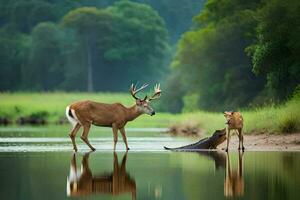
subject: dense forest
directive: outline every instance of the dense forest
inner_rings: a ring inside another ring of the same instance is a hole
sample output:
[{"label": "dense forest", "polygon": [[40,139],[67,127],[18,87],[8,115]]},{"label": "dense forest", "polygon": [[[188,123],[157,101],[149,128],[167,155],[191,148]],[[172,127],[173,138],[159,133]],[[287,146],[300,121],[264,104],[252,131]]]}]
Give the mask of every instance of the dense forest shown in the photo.
[{"label": "dense forest", "polygon": [[160,110],[171,112],[192,111],[197,109],[217,111],[243,108],[281,102],[291,97],[300,83],[300,1],[294,0],[281,1],[277,0],[206,0],[96,0],[9,0],[0,2],[0,91],[127,91],[131,82],[146,82],[153,83],[160,81],[165,92],[160,102]]},{"label": "dense forest", "polygon": [[61,90],[74,91],[122,91],[127,90],[131,83],[139,81],[154,83],[160,80],[167,72],[171,54],[178,39],[183,32],[189,29],[192,24],[191,18],[198,13],[204,1],[184,0],[184,6],[181,0],[141,0],[135,1],[89,0],[12,0],[8,1],[1,1],[0,6],[0,59],[0,64],[0,91],[14,90],[45,91]]},{"label": "dense forest", "polygon": [[202,109],[214,111],[227,110],[234,110],[244,107],[254,107],[266,104],[282,102],[290,98],[300,82],[300,33],[300,1],[294,0],[281,1],[277,0],[253,0],[249,1],[235,0],[208,0],[203,10],[193,18],[194,26],[189,31],[185,32],[179,41],[177,51],[171,65],[173,73],[169,76],[166,86],[169,92],[168,96],[164,98],[163,108],[169,111],[178,112],[183,108],[184,111],[192,111],[198,109]]}]

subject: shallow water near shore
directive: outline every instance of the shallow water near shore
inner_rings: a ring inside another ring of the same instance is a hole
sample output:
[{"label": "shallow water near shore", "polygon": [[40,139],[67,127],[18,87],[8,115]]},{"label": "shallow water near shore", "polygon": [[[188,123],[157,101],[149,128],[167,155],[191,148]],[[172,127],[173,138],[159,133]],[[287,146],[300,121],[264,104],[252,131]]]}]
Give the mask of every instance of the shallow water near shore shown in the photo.
[{"label": "shallow water near shore", "polygon": [[[109,129],[102,135],[96,135],[89,140],[96,147],[97,151],[88,153],[88,148],[77,137],[79,153],[73,154],[70,139],[65,136],[52,136],[50,132],[43,135],[38,132],[22,131],[15,130],[11,131],[7,130],[1,132],[0,145],[0,173],[1,185],[0,189],[1,199],[120,199],[223,199],[227,198],[250,199],[299,199],[300,178],[299,174],[300,164],[300,152],[250,152],[240,153],[233,151],[228,154],[222,151],[184,152],[170,152],[163,149],[163,145],[172,146],[178,146],[190,143],[196,139],[173,138],[157,130],[128,130],[128,141],[131,149],[127,154],[120,136],[116,154],[112,150],[112,137]],[[32,137],[26,137],[28,133]]]}]

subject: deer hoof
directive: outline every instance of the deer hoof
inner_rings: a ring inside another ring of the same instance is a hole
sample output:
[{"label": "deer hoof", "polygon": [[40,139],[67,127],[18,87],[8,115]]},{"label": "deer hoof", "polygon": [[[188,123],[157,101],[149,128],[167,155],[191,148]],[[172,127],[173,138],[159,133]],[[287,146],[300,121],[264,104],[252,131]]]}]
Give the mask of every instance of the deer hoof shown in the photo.
[{"label": "deer hoof", "polygon": [[226,148],[225,151],[228,152],[228,148]]},{"label": "deer hoof", "polygon": [[79,150],[76,148],[72,149],[76,152]]},{"label": "deer hoof", "polygon": [[127,151],[130,150],[129,146],[128,148],[127,146]]},{"label": "deer hoof", "polygon": [[245,149],[245,147],[242,147],[242,151],[246,150]]},{"label": "deer hoof", "polygon": [[91,148],[92,152],[93,151],[97,150],[95,148]]}]

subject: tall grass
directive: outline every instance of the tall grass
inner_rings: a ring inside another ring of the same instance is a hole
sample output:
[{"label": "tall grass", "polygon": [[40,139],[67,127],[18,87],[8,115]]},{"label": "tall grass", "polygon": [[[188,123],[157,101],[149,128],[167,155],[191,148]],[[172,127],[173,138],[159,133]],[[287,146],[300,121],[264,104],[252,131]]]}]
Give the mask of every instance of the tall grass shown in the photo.
[{"label": "tall grass", "polygon": [[[269,106],[252,110],[247,110],[241,111],[244,119],[244,131],[246,134],[253,133],[285,133],[300,132],[300,98],[294,98],[283,105],[277,106]],[[195,123],[199,124],[202,129],[206,132],[211,133],[216,129],[221,129],[225,127],[225,120],[222,113],[215,113],[199,111],[197,112],[184,114],[180,117],[180,121],[184,123],[189,123],[192,121]]]},{"label": "tall grass", "polygon": [[20,116],[26,116],[38,113],[44,112],[51,120],[51,121],[65,116],[65,110],[66,106],[73,102],[87,99],[92,100],[109,103],[117,102],[121,102],[128,106],[133,103],[132,99],[129,95],[120,93],[75,93],[55,92],[49,93],[46,92],[42,93],[0,93],[0,116],[8,117],[12,119],[15,119]]},{"label": "tall grass", "polygon": [[[66,106],[73,102],[87,99],[105,103],[114,103],[119,102],[126,106],[130,106],[134,104],[134,100],[129,94],[123,93],[78,93],[54,92],[32,93],[28,93],[19,92],[15,93],[0,93],[0,117],[4,117],[8,118],[13,121],[22,116],[38,116],[45,117],[50,124],[55,123],[61,119],[65,119],[65,110]],[[142,116],[133,123],[129,123],[129,127],[168,127],[174,117],[173,115],[165,113],[159,113],[153,117],[147,116]],[[156,103],[153,103],[154,108]]]}]

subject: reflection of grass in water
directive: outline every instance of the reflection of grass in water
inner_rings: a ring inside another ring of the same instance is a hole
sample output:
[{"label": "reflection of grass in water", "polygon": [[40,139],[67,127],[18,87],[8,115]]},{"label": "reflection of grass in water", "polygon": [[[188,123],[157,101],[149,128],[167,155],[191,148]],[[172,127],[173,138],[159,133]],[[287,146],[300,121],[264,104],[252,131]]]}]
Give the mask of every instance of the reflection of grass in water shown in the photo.
[{"label": "reflection of grass in water", "polygon": [[[8,117],[14,120],[21,116],[27,116],[45,113],[45,116],[50,123],[54,123],[60,119],[65,117],[65,107],[72,102],[87,99],[109,103],[120,102],[127,106],[132,105],[134,101],[130,95],[125,93],[73,93],[56,92],[52,93],[0,93],[0,117]],[[254,110],[242,111],[245,123],[245,133],[258,132],[268,132],[272,133],[277,132],[293,132],[300,131],[300,102],[299,98],[294,98],[294,99],[281,106],[270,106]],[[225,121],[222,112],[215,113],[211,112],[198,111],[193,113],[175,114],[162,113],[158,112],[155,116],[151,117],[146,115],[141,116],[133,122],[129,122],[126,127],[168,127],[174,124],[185,123],[185,122],[197,124],[208,134],[212,134],[215,129],[222,129],[225,125]],[[155,109],[155,102],[153,106]]]}]

